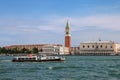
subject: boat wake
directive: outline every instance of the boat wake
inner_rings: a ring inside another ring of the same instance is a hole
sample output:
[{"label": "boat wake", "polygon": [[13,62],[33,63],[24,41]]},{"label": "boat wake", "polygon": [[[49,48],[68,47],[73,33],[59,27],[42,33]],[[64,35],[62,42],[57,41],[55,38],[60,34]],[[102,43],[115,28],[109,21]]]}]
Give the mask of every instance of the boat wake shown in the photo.
[{"label": "boat wake", "polygon": [[59,66],[53,67],[51,66],[47,68],[50,70],[54,70],[67,69],[77,69],[81,67],[73,66],[66,67],[64,66]]},{"label": "boat wake", "polygon": [[50,67],[47,68],[50,70],[52,70],[54,68],[50,66]]}]

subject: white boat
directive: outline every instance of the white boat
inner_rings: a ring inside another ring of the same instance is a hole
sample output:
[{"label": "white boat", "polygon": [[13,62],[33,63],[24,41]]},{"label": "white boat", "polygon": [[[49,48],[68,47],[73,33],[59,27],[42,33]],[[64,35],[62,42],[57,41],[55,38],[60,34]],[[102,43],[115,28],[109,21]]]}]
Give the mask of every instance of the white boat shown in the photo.
[{"label": "white boat", "polygon": [[39,56],[41,57],[31,55],[30,53],[28,56],[22,56],[16,57],[12,59],[12,62],[41,62],[45,61],[43,62],[50,61],[64,61],[65,59],[66,58],[55,56]]}]

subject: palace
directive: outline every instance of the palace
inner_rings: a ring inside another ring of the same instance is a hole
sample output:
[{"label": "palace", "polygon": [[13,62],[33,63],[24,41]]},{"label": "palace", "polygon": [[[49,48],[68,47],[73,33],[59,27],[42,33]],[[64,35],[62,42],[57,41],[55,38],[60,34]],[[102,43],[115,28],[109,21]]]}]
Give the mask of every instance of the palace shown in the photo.
[{"label": "palace", "polygon": [[86,42],[82,42],[79,47],[79,54],[82,55],[116,55],[117,53],[117,43],[112,41],[100,41],[102,40],[98,41]]}]

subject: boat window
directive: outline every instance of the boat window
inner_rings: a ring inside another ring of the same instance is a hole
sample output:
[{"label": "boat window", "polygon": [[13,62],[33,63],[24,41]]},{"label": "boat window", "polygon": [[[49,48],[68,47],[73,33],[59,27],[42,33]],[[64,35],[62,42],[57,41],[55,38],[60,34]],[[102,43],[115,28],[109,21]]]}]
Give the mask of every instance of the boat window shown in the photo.
[{"label": "boat window", "polygon": [[33,58],[33,60],[36,60],[36,58]]},{"label": "boat window", "polygon": [[33,60],[35,59],[34,57]]},{"label": "boat window", "polygon": [[27,60],[29,60],[29,58],[24,58]]}]

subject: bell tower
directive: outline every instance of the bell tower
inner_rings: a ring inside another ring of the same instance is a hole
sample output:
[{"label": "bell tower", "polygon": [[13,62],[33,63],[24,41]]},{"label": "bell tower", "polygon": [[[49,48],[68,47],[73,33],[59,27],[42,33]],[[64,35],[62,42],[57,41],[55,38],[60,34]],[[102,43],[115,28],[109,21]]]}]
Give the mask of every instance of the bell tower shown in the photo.
[{"label": "bell tower", "polygon": [[67,21],[65,29],[65,47],[68,47],[70,50],[71,46],[71,38],[70,27],[68,23],[68,21]]}]

